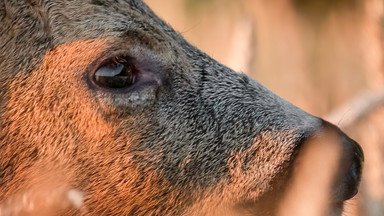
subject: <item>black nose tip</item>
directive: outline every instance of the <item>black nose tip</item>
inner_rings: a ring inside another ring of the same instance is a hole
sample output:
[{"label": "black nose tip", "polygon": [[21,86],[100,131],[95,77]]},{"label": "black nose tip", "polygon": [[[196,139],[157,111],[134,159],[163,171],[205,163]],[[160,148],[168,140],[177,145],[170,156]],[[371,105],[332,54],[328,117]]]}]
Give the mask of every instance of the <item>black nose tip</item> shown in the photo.
[{"label": "black nose tip", "polygon": [[343,149],[340,166],[340,171],[336,183],[333,197],[335,201],[343,201],[347,200],[351,198],[357,194],[362,172],[362,167],[364,160],[364,156],[363,151],[359,144],[350,138],[344,135],[340,138],[342,139]]},{"label": "black nose tip", "polygon": [[360,158],[358,159],[362,162],[364,162],[364,156],[363,151],[360,145],[356,142],[348,137],[344,136],[343,139],[343,143],[347,143],[348,146],[348,143],[352,145],[353,151],[355,155],[355,157]]}]

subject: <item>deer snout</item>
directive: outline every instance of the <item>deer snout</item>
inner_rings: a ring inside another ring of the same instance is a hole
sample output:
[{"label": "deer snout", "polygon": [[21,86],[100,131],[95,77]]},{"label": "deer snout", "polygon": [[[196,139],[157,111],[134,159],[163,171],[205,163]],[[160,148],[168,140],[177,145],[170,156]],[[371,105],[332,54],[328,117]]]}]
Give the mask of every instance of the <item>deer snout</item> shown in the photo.
[{"label": "deer snout", "polygon": [[340,167],[339,169],[340,171],[337,176],[334,187],[335,189],[332,197],[334,202],[341,202],[349,199],[353,197],[357,194],[362,172],[362,168],[364,160],[364,156],[363,151],[359,144],[344,134],[342,134],[341,137],[342,151]]},{"label": "deer snout", "polygon": [[321,121],[321,124],[307,137],[303,140],[294,168],[292,183],[288,189],[280,208],[281,215],[324,215],[341,216],[343,210],[344,202],[357,194],[362,172],[362,168],[364,160],[363,152],[359,144],[350,138],[337,127],[325,121]]},{"label": "deer snout", "polygon": [[336,151],[335,163],[332,187],[331,202],[336,204],[341,203],[353,197],[357,194],[361,178],[364,159],[363,151],[359,144],[348,136],[336,126],[323,120],[320,131],[316,131],[314,136],[309,142],[313,141],[323,146],[327,146],[328,150],[324,151],[322,155],[323,165],[332,160],[332,153]]}]

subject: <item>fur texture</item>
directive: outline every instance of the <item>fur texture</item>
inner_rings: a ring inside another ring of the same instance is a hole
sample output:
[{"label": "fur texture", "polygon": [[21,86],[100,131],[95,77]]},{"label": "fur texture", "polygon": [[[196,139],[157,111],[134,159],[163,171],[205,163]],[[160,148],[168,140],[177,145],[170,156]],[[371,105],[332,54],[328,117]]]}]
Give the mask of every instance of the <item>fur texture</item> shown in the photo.
[{"label": "fur texture", "polygon": [[[288,103],[245,75],[237,73],[215,61],[188,43],[139,0],[73,0],[0,0],[0,7],[0,176],[0,209],[4,215],[34,215],[23,207],[13,210],[18,200],[23,200],[24,194],[34,194],[40,205],[56,202],[46,200],[61,199],[67,191],[75,190],[85,195],[80,208],[72,208],[66,202],[54,211],[50,208],[45,209],[46,214],[65,215],[195,215],[210,214],[221,208],[236,212],[265,215],[272,215],[280,195],[284,192],[293,162],[303,141],[322,127],[323,122]],[[132,58],[139,71],[152,77],[156,82],[136,86],[125,91],[110,91],[96,87],[92,81],[92,75],[102,60],[121,52]],[[53,195],[48,195],[53,191],[60,191]]]}]

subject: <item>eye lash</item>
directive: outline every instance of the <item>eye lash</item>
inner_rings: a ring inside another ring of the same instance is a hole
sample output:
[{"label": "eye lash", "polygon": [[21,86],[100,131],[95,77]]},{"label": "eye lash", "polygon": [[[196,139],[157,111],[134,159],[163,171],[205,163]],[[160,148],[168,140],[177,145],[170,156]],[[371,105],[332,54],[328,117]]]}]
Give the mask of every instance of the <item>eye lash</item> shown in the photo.
[{"label": "eye lash", "polygon": [[114,64],[127,64],[131,62],[129,59],[130,59],[130,57],[124,56],[116,56],[112,58],[111,61]]}]

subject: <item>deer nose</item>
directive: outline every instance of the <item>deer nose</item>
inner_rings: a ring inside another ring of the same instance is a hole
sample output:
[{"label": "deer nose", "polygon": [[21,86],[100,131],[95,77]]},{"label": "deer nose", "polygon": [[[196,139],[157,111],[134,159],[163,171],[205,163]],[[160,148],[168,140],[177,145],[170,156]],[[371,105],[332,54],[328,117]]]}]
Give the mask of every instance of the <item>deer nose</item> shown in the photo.
[{"label": "deer nose", "polygon": [[347,200],[351,198],[357,194],[362,172],[362,168],[364,160],[364,155],[362,149],[358,143],[347,136],[343,134],[341,137],[342,149],[341,161],[340,166],[339,172],[335,183],[335,189],[333,195],[332,194],[333,201],[337,202],[341,202]]}]

